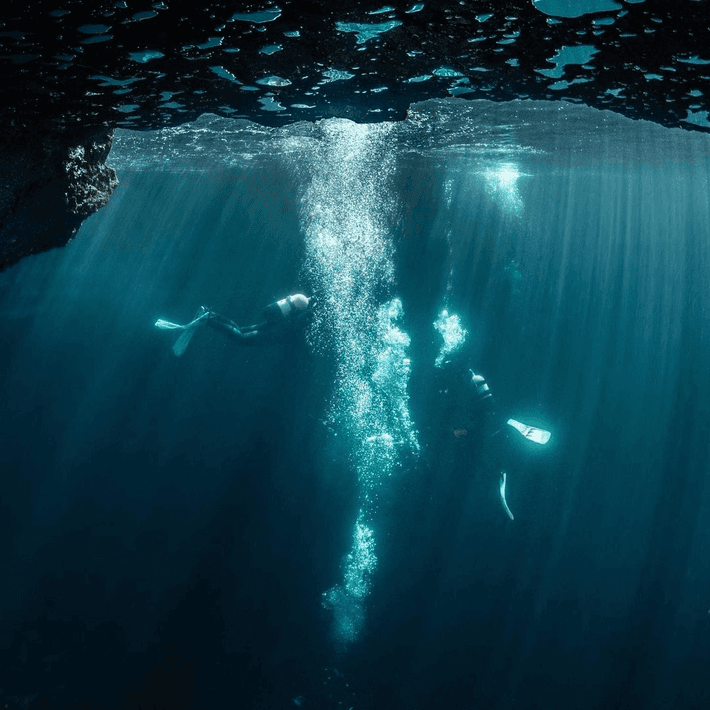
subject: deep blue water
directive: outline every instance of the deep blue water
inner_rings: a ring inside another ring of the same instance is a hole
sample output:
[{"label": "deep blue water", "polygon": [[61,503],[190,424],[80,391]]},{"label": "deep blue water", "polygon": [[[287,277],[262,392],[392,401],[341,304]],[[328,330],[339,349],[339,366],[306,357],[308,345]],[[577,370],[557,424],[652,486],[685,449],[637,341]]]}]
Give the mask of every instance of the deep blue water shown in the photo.
[{"label": "deep blue water", "polygon": [[[121,182],[108,205],[87,221],[67,248],[28,259],[0,275],[0,391],[6,406],[0,433],[1,492],[0,697],[9,707],[160,708],[512,708],[706,707],[710,697],[710,518],[708,482],[710,401],[710,206],[708,138],[563,104],[431,102],[417,107],[405,124],[364,127],[339,120],[275,130],[206,117],[197,125],[154,135],[120,132],[110,157]],[[443,340],[433,325],[445,308],[468,332],[455,360],[486,375],[502,412],[553,432],[548,446],[512,439],[507,495],[516,520],[507,519],[475,431],[464,447],[451,433],[458,425],[435,363]],[[317,293],[319,309],[302,343],[259,349],[242,348],[209,329],[200,329],[180,359],[170,350],[176,335],[153,327],[158,317],[185,324],[202,303],[242,323],[255,319],[263,305],[296,291]]]}]

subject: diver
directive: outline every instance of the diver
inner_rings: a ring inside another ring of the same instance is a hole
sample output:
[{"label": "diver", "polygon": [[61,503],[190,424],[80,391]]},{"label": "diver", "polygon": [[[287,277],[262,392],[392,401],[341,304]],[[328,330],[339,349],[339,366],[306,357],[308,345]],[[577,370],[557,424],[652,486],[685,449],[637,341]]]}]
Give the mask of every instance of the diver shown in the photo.
[{"label": "diver", "polygon": [[[499,414],[490,388],[485,378],[469,369],[462,376],[459,370],[449,375],[448,387],[443,391],[450,400],[452,417],[452,434],[460,445],[474,444],[476,451],[480,451],[481,461],[484,468],[499,471],[499,494],[502,505],[510,520],[515,519],[506,500],[507,471],[506,459],[509,455],[508,435],[512,428],[530,441],[544,446],[550,439],[550,432],[527,425],[511,418],[507,419]],[[452,370],[452,363],[446,362],[449,367],[444,369]]]},{"label": "diver", "polygon": [[241,345],[248,346],[270,345],[286,342],[301,333],[309,322],[312,315],[315,298],[296,293],[267,305],[263,310],[263,316],[261,321],[252,325],[240,326],[228,318],[212,311],[204,306],[200,307],[197,316],[188,324],[180,325],[160,319],[154,325],[160,329],[173,330],[178,329],[184,331],[172,348],[176,356],[182,356],[198,326],[205,324],[222,332]]}]

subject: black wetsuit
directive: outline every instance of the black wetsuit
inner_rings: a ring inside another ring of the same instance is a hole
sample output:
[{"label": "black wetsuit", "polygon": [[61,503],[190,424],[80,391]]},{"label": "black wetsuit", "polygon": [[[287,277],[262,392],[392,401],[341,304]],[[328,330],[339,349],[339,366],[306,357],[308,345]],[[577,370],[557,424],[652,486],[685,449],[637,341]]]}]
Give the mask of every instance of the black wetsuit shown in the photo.
[{"label": "black wetsuit", "polygon": [[497,412],[495,401],[485,380],[477,375],[477,381],[473,380],[472,372],[470,370],[462,375],[457,374],[454,380],[448,384],[445,391],[448,396],[449,420],[456,438],[479,442],[493,438],[500,434],[502,419]]},{"label": "black wetsuit", "polygon": [[212,312],[206,320],[207,324],[231,337],[242,345],[248,346],[265,345],[282,343],[296,337],[302,332],[309,321],[312,314],[312,308],[298,309],[289,301],[292,309],[285,315],[277,301],[266,306],[263,311],[264,320],[258,323],[246,326],[239,326],[231,320],[219,314]]},{"label": "black wetsuit", "polygon": [[501,470],[507,468],[506,461],[509,457],[508,428],[505,424],[506,419],[499,414],[495,401],[485,379],[479,375],[474,376],[470,370],[464,374],[457,376],[455,383],[447,388],[450,396],[450,418],[451,434],[457,446],[466,450],[466,459],[476,467],[498,475]]}]

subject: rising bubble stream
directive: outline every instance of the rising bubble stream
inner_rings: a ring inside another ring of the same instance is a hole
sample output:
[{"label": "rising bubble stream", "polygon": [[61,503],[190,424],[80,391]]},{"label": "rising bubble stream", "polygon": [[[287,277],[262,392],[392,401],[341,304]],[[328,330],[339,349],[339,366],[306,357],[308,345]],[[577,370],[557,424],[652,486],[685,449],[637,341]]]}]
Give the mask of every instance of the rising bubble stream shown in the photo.
[{"label": "rising bubble stream", "polygon": [[411,339],[399,326],[404,311],[397,297],[380,300],[383,293],[393,293],[395,285],[389,225],[395,208],[389,188],[394,159],[387,140],[392,124],[360,125],[342,119],[321,122],[322,138],[310,155],[312,178],[303,198],[301,219],[306,238],[306,268],[315,286],[318,302],[315,326],[336,353],[337,375],[330,416],[347,436],[352,459],[356,467],[360,491],[360,508],[353,530],[352,548],[343,561],[343,581],[323,594],[323,605],[332,611],[334,639],[344,646],[356,640],[364,624],[366,602],[377,561],[375,536],[379,485],[392,474],[403,448],[418,450],[417,434],[410,419],[407,388],[411,364],[406,354]]}]

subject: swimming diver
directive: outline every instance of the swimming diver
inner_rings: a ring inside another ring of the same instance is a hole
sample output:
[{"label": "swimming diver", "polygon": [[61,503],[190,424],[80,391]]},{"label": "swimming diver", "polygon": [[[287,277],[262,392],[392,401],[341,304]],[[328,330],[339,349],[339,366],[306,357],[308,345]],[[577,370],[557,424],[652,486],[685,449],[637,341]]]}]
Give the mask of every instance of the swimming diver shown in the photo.
[{"label": "swimming diver", "polygon": [[268,305],[263,310],[263,320],[252,325],[240,326],[230,319],[202,306],[194,320],[183,326],[160,319],[154,325],[161,329],[179,329],[184,331],[173,347],[176,356],[182,355],[198,325],[206,324],[224,333],[240,344],[247,346],[268,345],[284,342],[294,337],[305,328],[311,317],[315,300],[297,292]]},{"label": "swimming diver", "polygon": [[499,494],[502,505],[510,520],[514,519],[506,498],[507,474],[504,465],[509,449],[508,441],[509,425],[527,439],[541,445],[546,444],[550,438],[550,432],[523,424],[513,419],[506,419],[499,414],[490,388],[485,378],[469,369],[463,376],[456,374],[454,380],[444,391],[453,399],[453,435],[462,444],[471,440],[470,434],[476,433],[476,448],[481,448],[483,466],[499,471]]}]

